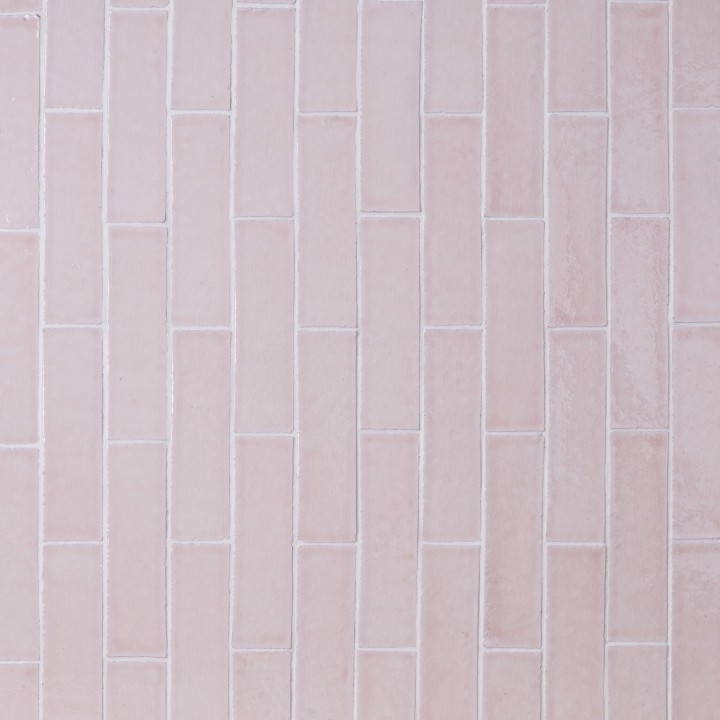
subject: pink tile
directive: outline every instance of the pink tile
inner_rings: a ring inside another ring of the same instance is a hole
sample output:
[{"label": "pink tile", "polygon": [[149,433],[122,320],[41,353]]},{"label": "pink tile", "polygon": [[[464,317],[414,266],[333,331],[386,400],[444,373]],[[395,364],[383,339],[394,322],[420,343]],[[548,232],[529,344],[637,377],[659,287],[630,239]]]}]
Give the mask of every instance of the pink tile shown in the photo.
[{"label": "pink tile", "polygon": [[127,662],[109,661],[107,665],[107,720],[165,720],[166,680],[165,662],[145,662],[141,661]]},{"label": "pink tile", "polygon": [[356,86],[357,40],[357,27],[358,23],[357,0],[305,0],[299,7],[300,34],[302,39],[299,51],[299,111],[353,111],[357,109]]},{"label": "pink tile", "polygon": [[354,333],[342,332],[305,332],[299,333],[299,486],[299,537],[308,542],[329,542],[354,541],[356,533],[356,343]]},{"label": "pink tile", "polygon": [[481,416],[482,333],[474,330],[428,330],[425,334],[425,399],[423,411],[425,416],[424,539],[436,541],[472,541],[480,539],[481,495]]},{"label": "pink tile", "polygon": [[399,218],[367,219],[360,220],[360,252],[362,271],[361,297],[359,310],[361,319],[360,340],[360,351],[362,359],[360,415],[361,427],[373,429],[417,429],[419,422],[419,316],[420,310],[419,223],[416,219]]},{"label": "pink tile", "polygon": [[230,333],[223,331],[202,332],[196,331],[179,332],[175,331],[173,346],[173,400],[171,533],[174,540],[219,540],[229,538],[230,476],[229,462],[230,452],[230,435],[229,431],[231,358]]},{"label": "pink tile", "polygon": [[[529,221],[515,222],[491,222],[486,223],[487,371],[487,430],[542,430],[544,426],[544,387],[543,274],[543,239],[544,229],[542,221]],[[508,282],[508,277],[513,277],[513,284]]]},{"label": "pink tile", "polygon": [[347,718],[353,715],[353,702],[355,563],[355,547],[306,546],[299,548],[297,602],[297,631],[295,703],[296,720],[313,720],[320,717],[335,718]]},{"label": "pink tile", "polygon": [[667,56],[668,36],[667,6],[663,3],[628,3],[611,5],[610,60],[612,71],[610,90],[611,94],[611,204],[613,212],[628,213],[663,213],[668,211],[668,121],[667,110],[668,60]]},{"label": "pink tile", "polygon": [[291,652],[277,652],[269,653],[257,652],[255,653],[235,653],[233,657],[233,705],[234,709],[233,720],[288,720],[291,715]]},{"label": "pink tile", "polygon": [[361,205],[363,210],[393,210],[416,211],[420,209],[419,184],[420,163],[419,152],[419,119],[421,2],[380,2],[369,0],[363,6],[362,36],[361,191]]},{"label": "pink tile", "polygon": [[221,116],[188,115],[174,117],[172,125],[173,150],[172,255],[172,319],[175,324],[198,325],[225,325],[229,323],[230,283],[229,158],[229,118]]},{"label": "pink tile", "polygon": [[468,117],[425,117],[425,184],[424,197],[425,219],[424,278],[425,322],[431,325],[448,325],[457,324],[478,325],[482,323],[481,154],[481,119]]},{"label": "pink tile", "polygon": [[[38,559],[38,459],[36,450],[16,450],[2,449],[0,453],[0,477],[2,477],[3,501],[0,505],[0,586],[3,590],[0,594],[0,660],[34,660],[39,658]],[[3,694],[3,680],[0,674],[0,699]],[[21,693],[19,686],[15,691]]]},{"label": "pink tile", "polygon": [[164,221],[166,216],[166,67],[167,13],[116,13],[111,14],[110,38],[109,121],[108,197],[107,212],[109,221]]},{"label": "pink tile", "polygon": [[166,6],[169,0],[111,0],[112,7],[125,8],[161,8]]},{"label": "pink tile", "polygon": [[294,278],[293,221],[243,221],[236,224],[236,256],[237,270],[236,293],[236,367],[237,377],[235,431],[293,432],[294,346],[294,309],[293,298]]},{"label": "pink tile", "polygon": [[483,696],[482,717],[486,720],[537,720],[541,715],[541,657],[539,653],[496,653],[485,653],[483,664]]},{"label": "pink tile", "polygon": [[358,654],[358,707],[357,714],[358,720],[376,720],[387,718],[394,720],[413,720],[415,716],[415,654],[404,652],[398,653],[365,651]]},{"label": "pink tile", "polygon": [[556,331],[549,333],[549,375],[548,506],[547,539],[555,541],[600,542],[604,541],[605,509],[605,370],[606,361],[605,332],[598,330]]},{"label": "pink tile", "polygon": [[483,108],[483,6],[475,0],[426,0],[424,11],[425,97],[424,112],[481,112]]},{"label": "pink tile", "polygon": [[0,417],[0,443],[19,443],[36,442],[38,438],[38,278],[38,235],[7,233],[0,238],[0,306],[6,310],[0,314]]},{"label": "pink tile", "polygon": [[663,219],[631,218],[615,218],[611,226],[611,257],[610,392],[611,422],[614,427],[667,427],[668,419],[668,296],[669,222]]},{"label": "pink tile", "polygon": [[356,327],[356,209],[355,186],[356,180],[355,119],[351,117],[298,117],[299,251],[298,263],[299,321],[304,326]]},{"label": "pink tile", "polygon": [[673,374],[672,378],[674,403],[673,418],[673,532],[674,538],[720,538],[720,486],[717,481],[717,469],[720,465],[720,387],[717,382],[717,360],[720,355],[720,329],[713,327],[675,327],[673,338]]},{"label": "pink tile", "polygon": [[606,44],[606,0],[552,0],[548,6],[548,61],[549,65],[548,80],[548,110],[553,111],[579,110],[586,111],[602,111],[607,109]]},{"label": "pink tile", "polygon": [[511,216],[540,217],[543,213],[543,192],[544,22],[545,8],[524,8],[490,7],[487,12],[487,145],[487,204],[486,211],[489,216]]},{"label": "pink tile", "polygon": [[166,437],[166,232],[164,228],[111,228],[109,234],[110,255],[109,290],[109,434],[112,439],[162,439]]},{"label": "pink tile", "polygon": [[416,434],[364,434],[360,441],[360,458],[361,478],[360,487],[362,554],[361,561],[359,645],[365,647],[411,647],[415,645],[416,629],[416,593],[418,510],[418,438]]},{"label": "pink tile", "polygon": [[75,720],[79,718],[97,718],[102,716],[103,693],[102,688],[103,658],[102,627],[102,548],[100,544],[93,545],[45,546],[44,551],[43,631],[44,645],[42,674],[43,696],[43,716],[48,720]]},{"label": "pink tile", "polygon": [[720,632],[720,606],[717,601],[720,594],[720,545],[716,543],[706,544],[678,543],[673,547],[672,628],[672,674],[671,678],[672,716],[678,720],[689,718],[696,720],[714,720],[720,701],[720,686],[717,681],[720,671],[720,647],[717,642]]},{"label": "pink tile", "polygon": [[230,110],[232,0],[210,0],[200,3],[189,0],[173,0],[173,55],[172,106],[176,109],[197,109]]},{"label": "pink tile", "polygon": [[170,704],[173,720],[194,720],[199,717],[228,718],[229,680],[228,629],[229,617],[229,547],[225,545],[174,545],[172,552],[172,565],[170,662],[172,670],[170,680]]},{"label": "pink tile", "polygon": [[613,432],[611,436],[610,510],[608,574],[609,580],[608,603],[608,632],[610,640],[627,641],[662,641],[667,639],[667,482],[668,437],[665,432]]},{"label": "pink tile", "polygon": [[287,648],[291,646],[292,605],[293,475],[293,437],[236,437],[235,524],[235,598],[233,630],[233,646],[241,648]]},{"label": "pink tile", "polygon": [[47,4],[47,31],[45,103],[47,107],[102,108],[105,17],[105,5],[103,0],[54,0]]},{"label": "pink tile", "polygon": [[424,545],[423,550],[423,580],[421,614],[419,716],[424,720],[443,720],[449,717],[459,720],[473,720],[477,719],[478,633],[478,612],[480,556],[479,547],[437,546]]},{"label": "pink tile", "polygon": [[667,716],[667,701],[666,674],[667,648],[663,646],[634,647],[630,646],[610,646],[608,650],[608,677],[609,699],[607,716],[609,720],[664,720]]},{"label": "pink tile", "polygon": [[102,319],[102,239],[101,189],[102,115],[92,114],[46,114],[45,167],[45,321],[55,323],[100,323]]},{"label": "pink tile", "polygon": [[108,632],[107,655],[127,656],[164,657],[166,652],[166,444],[137,445],[110,445],[108,452],[109,500]]},{"label": "pink tile", "polygon": [[0,706],[7,715],[14,720],[37,720],[38,714],[39,681],[38,677],[39,673],[37,665],[1,665],[0,670]]},{"label": "pink tile", "polygon": [[41,11],[42,0],[0,0],[0,12],[26,12]]},{"label": "pink tile", "polygon": [[98,328],[46,328],[44,332],[44,427],[45,449],[44,476],[44,539],[49,540],[100,540],[102,536],[102,485],[103,457],[102,432],[103,422],[102,331]]},{"label": "pink tile", "polygon": [[606,324],[606,204],[608,122],[606,118],[550,116],[549,121],[549,211],[549,326],[601,326]]},{"label": "pink tile", "polygon": [[547,549],[548,583],[546,653],[546,697],[547,717],[556,720],[602,720],[604,703],[604,592],[605,552],[603,547],[552,546]]},{"label": "pink tile", "polygon": [[543,436],[487,436],[486,441],[486,467],[485,500],[486,506],[485,577],[484,644],[489,647],[539,648],[541,641],[541,593],[543,480],[544,449]]},{"label": "pink tile", "polygon": [[39,130],[39,16],[0,17],[0,115],[0,166],[4,169],[0,176],[0,228],[37,228],[39,224],[38,212],[39,184],[38,152]]},{"label": "pink tile", "polygon": [[293,143],[295,10],[239,8],[237,12],[236,105],[235,171],[236,175],[235,216],[277,216],[288,217],[293,214]]},{"label": "pink tile", "polygon": [[720,201],[713,189],[720,170],[720,111],[684,111],[675,113],[674,128],[674,272],[675,288],[674,318],[681,321],[720,321],[720,286],[717,282],[716,268],[720,265],[720,242],[716,233],[720,218]]},{"label": "pink tile", "polygon": [[673,102],[677,105],[700,106],[720,106],[720,6],[713,0],[684,0],[672,4],[673,40]]}]

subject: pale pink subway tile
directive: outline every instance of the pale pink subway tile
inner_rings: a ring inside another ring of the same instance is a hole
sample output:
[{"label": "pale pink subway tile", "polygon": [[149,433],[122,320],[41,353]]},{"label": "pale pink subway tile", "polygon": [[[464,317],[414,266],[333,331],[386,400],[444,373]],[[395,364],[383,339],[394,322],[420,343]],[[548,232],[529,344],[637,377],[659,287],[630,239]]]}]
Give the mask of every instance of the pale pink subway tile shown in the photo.
[{"label": "pale pink subway tile", "polygon": [[105,16],[105,4],[103,0],[53,0],[47,3],[47,37],[45,105],[51,108],[102,108]]},{"label": "pale pink subway tile", "polygon": [[358,687],[358,720],[378,720],[382,718],[392,718],[392,720],[415,720],[415,695],[416,661],[415,654],[406,652],[379,652],[361,651],[358,657],[357,679]]},{"label": "pale pink subway tile", "polygon": [[354,541],[356,534],[356,338],[352,332],[314,332],[306,331],[299,334],[299,535],[304,541]]},{"label": "pale pink subway tile", "polygon": [[419,245],[419,224],[417,220],[406,218],[373,219],[366,218],[360,221],[360,252],[362,269],[360,348],[362,360],[360,415],[360,427],[374,429],[416,429],[419,423],[420,289]]},{"label": "pale pink subway tile", "polygon": [[355,547],[304,546],[299,549],[296,618],[297,625],[295,707],[296,720],[314,720],[319,717],[336,718],[352,717],[353,707],[355,564]]},{"label": "pale pink subway tile", "polygon": [[11,720],[37,720],[39,710],[38,706],[39,690],[39,670],[37,665],[0,665],[0,706]]},{"label": "pale pink subway tile", "polygon": [[294,349],[293,302],[294,274],[293,243],[293,221],[258,221],[237,221],[235,234],[236,244],[236,370],[237,376],[235,426],[236,432],[291,432],[293,428]]},{"label": "pale pink subway tile", "polygon": [[584,330],[575,332],[554,331],[549,333],[548,517],[547,524],[547,539],[553,541],[600,542],[604,541],[605,511],[605,413],[606,343],[605,332],[600,330]]},{"label": "pale pink subway tile", "polygon": [[420,667],[419,717],[423,720],[442,720],[451,717],[455,720],[476,720],[478,707],[478,612],[480,556],[479,547],[438,546],[426,545],[422,549],[423,557],[422,564],[423,570],[419,661]]},{"label": "pale pink subway tile", "polygon": [[291,716],[291,652],[262,652],[244,653],[233,653],[233,704],[234,712],[232,720],[289,720]]},{"label": "pale pink subway tile", "polygon": [[217,718],[223,720],[229,716],[229,664],[228,641],[229,605],[229,547],[225,545],[174,545],[172,549],[172,564],[170,662],[171,669],[169,699],[173,720],[194,720],[199,717]]},{"label": "pale pink subway tile", "polygon": [[636,218],[615,218],[611,226],[611,255],[610,390],[611,423],[615,427],[668,427],[668,296],[669,222],[664,219]]},{"label": "pale pink subway tile", "polygon": [[482,130],[480,118],[460,117],[425,117],[425,171],[424,206],[425,210],[424,289],[425,323],[443,325],[459,324],[478,325],[482,322],[482,254],[481,145]]},{"label": "pale pink subway tile", "polygon": [[369,0],[363,4],[362,43],[361,182],[361,205],[363,210],[376,210],[416,211],[420,209],[420,183],[419,131],[421,14],[422,2],[381,2]]},{"label": "pale pink subway tile", "polygon": [[542,435],[529,436],[487,436],[486,441],[485,512],[486,522],[485,539],[485,611],[484,644],[489,647],[508,647],[539,648],[541,640],[541,589],[543,478],[544,445]]},{"label": "pale pink subway tile", "polygon": [[225,325],[229,322],[230,292],[230,241],[229,202],[230,169],[229,160],[229,118],[211,115],[174,116],[172,124],[173,161],[172,244],[172,319],[175,324],[196,325]]},{"label": "pale pink subway tile", "polygon": [[0,17],[0,166],[3,170],[0,174],[0,228],[37,228],[39,224],[39,168],[38,164],[39,138],[39,16]]},{"label": "pale pink subway tile", "polygon": [[0,237],[0,306],[6,310],[0,314],[0,420],[0,443],[33,443],[38,439],[38,283],[38,235],[8,233]]},{"label": "pale pink subway tile", "polygon": [[489,216],[515,216],[538,217],[543,215],[543,166],[544,26],[545,8],[517,8],[491,7],[487,11],[487,53],[486,182],[487,190],[486,211]]},{"label": "pale pink subway tile", "polygon": [[606,0],[551,0],[548,5],[548,110],[553,111],[602,111],[607,109],[606,44]]},{"label": "pale pink subway tile", "polygon": [[166,669],[164,663],[139,661],[127,662],[108,661],[106,675],[107,720],[166,720]]},{"label": "pale pink subway tile", "polygon": [[352,111],[357,109],[356,84],[357,42],[357,27],[358,23],[357,0],[304,0],[299,7],[300,34],[301,38],[299,64],[299,111]]},{"label": "pale pink subway tile", "polygon": [[485,720],[537,720],[541,715],[541,653],[501,653],[485,653],[483,661],[483,693],[482,716]]},{"label": "pale pink subway tile", "polygon": [[161,657],[166,655],[166,581],[165,552],[166,546],[166,444],[134,445],[110,445],[108,451],[108,475],[109,479],[108,514],[109,556],[108,577],[108,632],[107,655]]},{"label": "pale pink subway tile", "polygon": [[0,12],[15,12],[19,13],[24,12],[40,12],[42,5],[42,0],[0,0]]},{"label": "pale pink subway tile", "polygon": [[[173,0],[173,48],[172,105],[173,109],[195,109],[230,110],[232,0],[207,0],[199,4],[196,0]],[[224,196],[229,194],[225,189]]]},{"label": "pale pink subway tile", "polygon": [[425,96],[424,107],[425,112],[481,112],[483,108],[483,5],[475,0],[425,0],[424,7]]},{"label": "pale pink subway tile", "polygon": [[720,170],[720,111],[684,111],[674,113],[674,282],[674,318],[681,321],[720,321],[720,285],[717,281],[717,268],[720,264],[720,239],[716,233],[720,222],[720,199],[714,190]]},{"label": "pale pink subway tile", "polygon": [[102,581],[102,549],[100,545],[67,545],[63,546],[45,546],[44,551],[43,582],[43,635],[44,639],[42,665],[43,691],[43,717],[47,720],[71,720],[102,717],[103,630],[102,613],[103,596]]},{"label": "pale pink subway tile", "polygon": [[363,434],[360,441],[360,460],[361,476],[360,485],[362,556],[362,571],[360,585],[360,615],[358,644],[363,647],[415,647],[418,508],[418,439],[416,434]]},{"label": "pale pink subway tile", "polygon": [[289,648],[291,644],[292,604],[292,576],[293,437],[252,437],[236,437],[235,464],[235,550],[233,646],[237,648]]},{"label": "pale pink subway tile", "polygon": [[667,684],[666,680],[667,648],[663,646],[609,646],[608,651],[608,666],[607,670],[609,698],[607,716],[608,720],[664,720],[667,716]]},{"label": "pale pink subway tile", "polygon": [[299,323],[304,326],[356,327],[356,199],[355,195],[356,169],[355,135],[356,119],[351,117],[299,117],[298,122],[299,145],[298,152],[299,207],[299,254],[298,263]]},{"label": "pale pink subway tile", "polygon": [[672,424],[673,430],[673,534],[675,538],[720,538],[720,484],[717,477],[717,470],[720,465],[720,386],[718,382],[718,359],[720,355],[720,328],[676,327],[673,332],[673,373],[672,378],[674,403]]},{"label": "pale pink subway tile", "polygon": [[672,673],[671,677],[672,717],[676,720],[715,720],[720,702],[720,686],[717,679],[720,675],[720,644],[716,641],[720,634],[720,544],[707,544],[677,543],[673,549],[672,611]]},{"label": "pale pink subway tile", "polygon": [[45,321],[57,323],[99,323],[102,318],[102,235],[101,194],[102,117],[98,114],[46,114],[45,170]]},{"label": "pale pink subway tile", "polygon": [[165,228],[112,228],[109,233],[109,434],[111,439],[163,439],[166,435],[166,234]]},{"label": "pale pink subway tile", "polygon": [[234,110],[236,123],[235,154],[236,187],[235,192],[235,216],[293,216],[293,139],[295,11],[284,9],[257,9],[239,8],[237,12],[236,105]]},{"label": "pale pink subway tile", "polygon": [[665,432],[619,432],[611,433],[611,453],[608,566],[609,589],[608,598],[608,634],[610,640],[625,641],[662,641],[667,639],[667,584],[668,438]]},{"label": "pale pink subway tile", "polygon": [[474,330],[428,330],[425,334],[424,406],[425,426],[424,520],[423,527],[423,539],[433,541],[476,541],[480,539],[481,507],[481,472],[482,332]]},{"label": "pale pink subway tile", "polygon": [[211,540],[228,539],[230,530],[230,441],[229,437],[231,356],[230,333],[223,331],[175,331],[173,346],[173,407],[171,536],[177,540]]},{"label": "pale pink subway tile", "polygon": [[668,51],[668,12],[666,4],[612,3],[610,10],[610,76],[611,176],[611,209],[619,213],[664,213],[668,211]]},{"label": "pale pink subway tile", "polygon": [[110,0],[113,7],[122,8],[163,8],[168,4],[168,0]]},{"label": "pale pink subway tile", "polygon": [[[3,500],[0,504],[0,616],[0,660],[37,660],[40,652],[38,590],[38,458],[36,450],[14,450],[2,449],[0,453],[0,477],[2,481]],[[0,677],[0,698],[3,693],[2,686],[3,682]]]},{"label": "pale pink subway tile", "polygon": [[603,547],[551,546],[547,550],[547,605],[545,610],[547,627],[546,644],[546,691],[547,717],[553,720],[602,720],[604,701],[603,695],[604,641],[604,595],[605,551]]},{"label": "pale pink subway tile", "polygon": [[549,120],[549,210],[549,326],[601,326],[606,324],[606,204],[608,122],[606,118],[552,116]]},{"label": "pale pink subway tile", "polygon": [[98,540],[102,538],[102,479],[103,459],[102,444],[103,408],[102,331],[98,328],[47,328],[44,332],[44,435],[45,447],[44,480],[44,540]]}]

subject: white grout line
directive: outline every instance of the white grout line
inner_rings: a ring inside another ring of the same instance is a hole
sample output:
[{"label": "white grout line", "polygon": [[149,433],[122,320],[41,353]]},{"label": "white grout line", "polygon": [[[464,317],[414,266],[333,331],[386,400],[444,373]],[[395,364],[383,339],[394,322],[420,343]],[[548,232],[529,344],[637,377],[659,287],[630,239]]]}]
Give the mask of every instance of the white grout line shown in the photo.
[{"label": "white grout line", "polygon": [[101,323],[99,324],[93,323],[43,323],[42,327],[49,330],[60,329],[98,329],[102,330],[105,326]]},{"label": "white grout line", "polygon": [[332,332],[355,333],[359,330],[355,327],[336,327],[304,326],[297,326],[297,330],[301,332]]},{"label": "white grout line", "polygon": [[81,546],[104,546],[104,541],[101,539],[99,540],[43,540],[41,545],[50,547]]},{"label": "white grout line", "polygon": [[107,656],[106,660],[109,663],[132,663],[141,662],[145,663],[149,662],[156,663],[164,663],[168,660],[166,656]]},{"label": "white grout line", "polygon": [[[175,332],[232,332],[232,325],[174,325],[168,317],[168,327]],[[168,306],[168,313],[170,312],[170,308]]]},{"label": "white grout line", "polygon": [[605,547],[605,542],[579,541],[546,541],[546,545],[550,547],[597,547],[601,548]]},{"label": "white grout line", "polygon": [[483,325],[434,325],[426,324],[423,329],[423,331],[433,330],[452,331],[476,331],[485,329]]},{"label": "white grout line", "polygon": [[398,428],[379,429],[359,427],[358,429],[358,433],[364,435],[399,435],[403,436],[412,435],[418,435],[420,432],[419,428],[410,428],[406,429]]},{"label": "white grout line", "polygon": [[439,541],[421,540],[421,546],[450,547],[483,547],[483,540],[473,541]]},{"label": "white grout line", "polygon": [[4,660],[0,660],[0,666],[19,665],[41,665],[41,660],[6,660],[2,659]]},{"label": "white grout line", "polygon": [[527,654],[529,653],[542,654],[542,648],[509,647],[489,647],[485,646],[483,649],[484,652],[490,654]]},{"label": "white grout line", "polygon": [[82,108],[57,107],[53,108],[45,108],[45,114],[76,114],[83,115],[87,114],[102,115],[104,109],[100,108]]},{"label": "white grout line", "polygon": [[[5,450],[42,449],[43,445],[43,439],[41,435],[40,442],[34,443],[0,444],[0,450]],[[38,421],[39,425],[39,428],[41,428],[42,417],[39,417]],[[40,387],[42,387],[42,378],[40,381]],[[41,370],[42,366],[39,362],[39,367]]]},{"label": "white grout line", "polygon": [[671,542],[674,544],[703,544],[714,545],[720,543],[720,537],[716,538],[673,538]]},{"label": "white grout line", "polygon": [[369,647],[363,646],[358,648],[358,652],[373,653],[400,653],[413,654],[417,652],[416,647]]},{"label": "white grout line", "polygon": [[665,647],[668,643],[664,641],[608,641],[606,645],[613,647]]}]

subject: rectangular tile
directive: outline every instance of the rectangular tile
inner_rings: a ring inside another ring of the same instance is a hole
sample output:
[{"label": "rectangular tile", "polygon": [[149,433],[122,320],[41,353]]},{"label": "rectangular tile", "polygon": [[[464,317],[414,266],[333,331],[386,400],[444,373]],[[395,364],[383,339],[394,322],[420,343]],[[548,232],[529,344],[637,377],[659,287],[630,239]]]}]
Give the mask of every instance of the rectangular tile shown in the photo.
[{"label": "rectangular tile", "polygon": [[236,365],[237,378],[235,428],[236,432],[293,432],[294,346],[294,258],[292,221],[243,221],[236,223]]},{"label": "rectangular tile", "polygon": [[165,720],[166,682],[166,672],[165,663],[136,661],[132,662],[109,661],[107,665],[107,720]]},{"label": "rectangular tile", "polygon": [[418,462],[419,445],[417,434],[393,434],[389,435],[369,434],[362,435],[360,441],[360,486],[362,554],[362,569],[359,594],[360,610],[358,645],[362,647],[411,647],[416,645],[416,613],[418,505]]},{"label": "rectangular tile", "polygon": [[414,653],[400,652],[401,653],[361,651],[358,656],[358,689],[357,714],[358,720],[376,720],[382,717],[389,717],[395,720],[411,720],[415,719],[415,689],[416,659]]},{"label": "rectangular tile", "polygon": [[0,665],[0,707],[14,720],[37,720],[38,716],[39,680],[39,670],[37,665],[24,664],[20,665]]},{"label": "rectangular tile", "polygon": [[230,509],[230,434],[228,426],[230,413],[231,338],[228,332],[175,331],[173,343],[173,390],[172,485],[171,536],[178,540],[220,540],[229,538]]},{"label": "rectangular tile", "polygon": [[49,540],[98,540],[102,539],[103,455],[103,342],[101,328],[45,328],[44,335],[44,429],[45,450],[44,473],[44,539]]},{"label": "rectangular tile", "polygon": [[425,170],[424,201],[425,219],[424,242],[424,299],[425,322],[431,325],[450,325],[457,324],[478,325],[482,323],[482,276],[481,119],[469,117],[426,117],[424,126]]},{"label": "rectangular tile", "polygon": [[267,652],[233,653],[233,705],[234,709],[233,720],[288,720],[291,715],[291,652]]},{"label": "rectangular tile", "polygon": [[424,408],[425,423],[424,486],[425,491],[424,504],[423,539],[434,541],[475,541],[480,539],[482,367],[482,333],[474,330],[429,330],[425,333]]},{"label": "rectangular tile", "polygon": [[608,680],[609,698],[607,720],[662,720],[667,717],[667,699],[666,676],[667,648],[663,646],[634,647],[630,646],[610,646],[608,650]]},{"label": "rectangular tile", "polygon": [[0,12],[26,12],[41,11],[42,0],[0,0]]},{"label": "rectangular tile", "polygon": [[293,533],[293,437],[251,437],[235,438],[235,542],[233,646],[239,648],[289,648],[291,644],[293,573],[292,545]]},{"label": "rectangular tile", "polygon": [[109,221],[163,222],[166,217],[166,75],[167,15],[163,13],[112,13],[110,27],[109,120],[109,140],[107,216]]},{"label": "rectangular tile", "polygon": [[541,696],[541,653],[485,653],[483,662],[483,694],[482,717],[486,720],[535,720],[541,716],[542,701]]},{"label": "rectangular tile", "polygon": [[362,26],[362,61],[361,164],[361,206],[363,210],[377,210],[416,211],[420,209],[419,109],[421,9],[421,2],[371,2],[364,3]]},{"label": "rectangular tile", "polygon": [[360,352],[362,360],[360,415],[361,427],[371,429],[416,429],[419,425],[420,264],[419,259],[419,223],[416,219],[398,218],[366,219],[360,221],[360,253],[362,272],[360,309]]}]

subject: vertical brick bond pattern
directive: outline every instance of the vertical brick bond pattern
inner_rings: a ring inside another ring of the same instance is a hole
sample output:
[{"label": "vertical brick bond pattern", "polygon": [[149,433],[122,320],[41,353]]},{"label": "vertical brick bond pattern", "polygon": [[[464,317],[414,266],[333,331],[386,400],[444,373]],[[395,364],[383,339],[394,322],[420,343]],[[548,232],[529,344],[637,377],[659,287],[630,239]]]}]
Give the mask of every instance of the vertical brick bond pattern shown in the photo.
[{"label": "vertical brick bond pattern", "polygon": [[0,0],[0,720],[719,720],[720,710],[720,0]]}]

